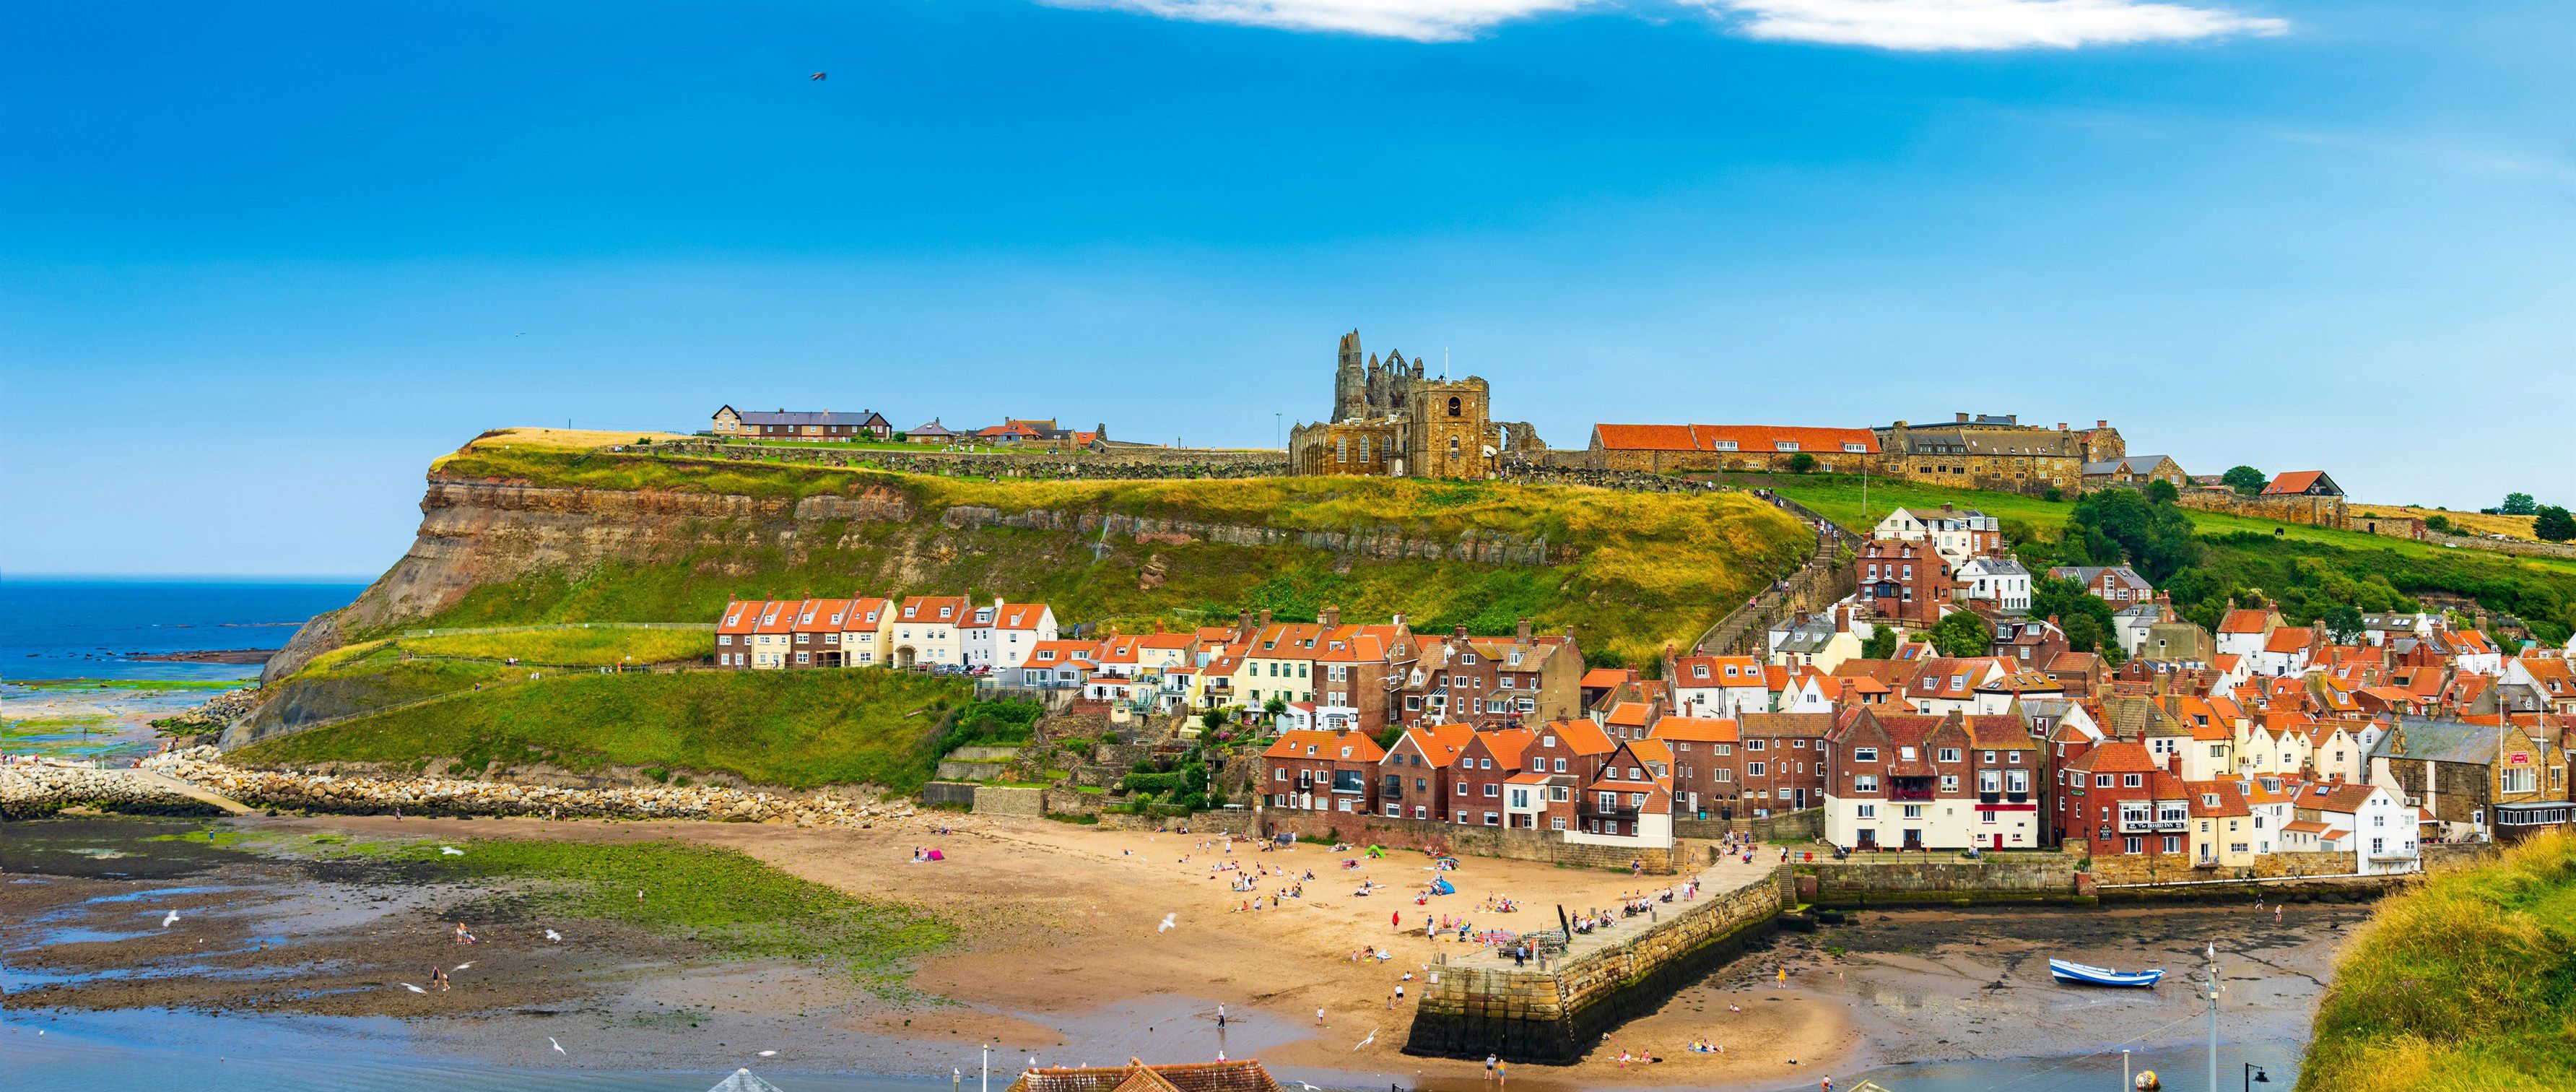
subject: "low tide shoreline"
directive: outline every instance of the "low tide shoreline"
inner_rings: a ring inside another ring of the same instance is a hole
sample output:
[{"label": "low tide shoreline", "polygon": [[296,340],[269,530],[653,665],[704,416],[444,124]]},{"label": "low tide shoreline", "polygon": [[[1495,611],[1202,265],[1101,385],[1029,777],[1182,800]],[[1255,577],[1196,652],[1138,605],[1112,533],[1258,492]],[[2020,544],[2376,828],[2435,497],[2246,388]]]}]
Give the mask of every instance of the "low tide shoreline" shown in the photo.
[{"label": "low tide shoreline", "polygon": [[[394,1020],[406,1053],[430,1065],[696,1070],[756,1043],[789,1071],[878,1073],[890,1080],[944,1073],[991,1040],[1018,1062],[1260,1056],[1277,1071],[1329,1087],[1465,1088],[1482,1081],[1477,1066],[1396,1055],[1410,1013],[1384,1004],[1393,973],[1330,954],[1411,901],[1338,899],[1274,916],[1230,916],[1226,885],[1205,878],[1198,840],[1033,823],[977,823],[942,836],[928,816],[859,829],[737,824],[432,820],[327,816],[241,819],[184,828],[269,842],[340,838],[522,838],[613,844],[672,839],[738,849],[784,871],[844,889],[881,892],[959,923],[958,942],[915,961],[903,999],[892,1000],[795,962],[727,959],[678,939],[579,924],[580,955],[568,955],[525,922],[493,917],[469,958],[446,935],[462,893],[397,871],[326,876],[264,854],[164,876],[53,875],[1,859],[0,910],[5,1020],[84,1027],[133,1010],[228,1011],[232,1020]],[[2246,907],[1862,911],[1855,925],[1784,937],[1686,990],[1573,1067],[1519,1067],[1516,1087],[1809,1088],[1894,1064],[1918,1073],[2064,1057],[2128,1040],[2133,1050],[2174,1050],[2198,1039],[2189,990],[2076,991],[2046,981],[2046,955],[2182,971],[2215,942],[2231,974],[2230,1040],[2295,1045],[2337,946],[2365,909],[2316,905],[2277,922]],[[1614,880],[1475,861],[1461,881],[1555,900]],[[123,868],[227,848],[180,839],[125,857],[81,858]],[[476,963],[439,995],[414,995],[397,986],[449,960]],[[1408,962],[1428,962],[1438,951],[1417,933],[1389,944]],[[130,973],[137,967],[210,967],[195,983]],[[950,864],[910,866],[908,845],[945,844]],[[165,901],[190,928],[174,939],[149,928]],[[1683,1045],[1703,1036],[1729,1045],[1726,1056],[1691,1055]],[[1414,869],[1391,860],[1368,865],[1389,883]],[[1291,856],[1301,869],[1334,861],[1310,846]],[[13,847],[32,829],[70,829],[61,821],[12,827]],[[1167,911],[1186,924],[1169,936],[1151,927]],[[541,1034],[582,1052],[579,1059],[546,1050]],[[1620,1066],[1619,1052],[1665,1060]],[[262,976],[283,965],[286,991]]]}]

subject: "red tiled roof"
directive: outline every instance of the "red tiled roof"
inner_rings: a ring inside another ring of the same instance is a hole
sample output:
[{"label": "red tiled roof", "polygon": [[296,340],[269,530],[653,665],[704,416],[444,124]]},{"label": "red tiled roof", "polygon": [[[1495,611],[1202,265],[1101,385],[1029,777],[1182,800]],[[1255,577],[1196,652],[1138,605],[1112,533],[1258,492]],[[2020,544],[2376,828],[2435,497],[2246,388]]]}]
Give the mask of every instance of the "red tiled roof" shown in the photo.
[{"label": "red tiled roof", "polygon": [[[1603,450],[1627,450],[1775,452],[1785,450],[1840,453],[1846,444],[1859,444],[1868,454],[1880,451],[1874,431],[1866,428],[1742,425],[1640,425],[1596,424],[1595,436]],[[1794,448],[1780,448],[1783,443],[1796,444]],[[1731,441],[1733,448],[1717,446]]]},{"label": "red tiled roof", "polygon": [[2323,476],[2323,471],[2285,471],[2276,476],[2266,487],[2263,492],[2267,494],[2303,494]]}]

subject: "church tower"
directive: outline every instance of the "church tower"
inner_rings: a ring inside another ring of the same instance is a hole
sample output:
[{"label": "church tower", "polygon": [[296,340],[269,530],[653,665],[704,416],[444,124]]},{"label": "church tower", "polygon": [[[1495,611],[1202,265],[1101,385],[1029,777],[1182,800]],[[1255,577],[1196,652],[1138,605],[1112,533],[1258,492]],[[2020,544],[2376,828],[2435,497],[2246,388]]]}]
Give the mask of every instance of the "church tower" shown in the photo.
[{"label": "church tower", "polygon": [[1368,381],[1363,364],[1363,356],[1358,331],[1354,330],[1340,337],[1339,356],[1335,380],[1333,409],[1327,420],[1336,422],[1367,415]]}]

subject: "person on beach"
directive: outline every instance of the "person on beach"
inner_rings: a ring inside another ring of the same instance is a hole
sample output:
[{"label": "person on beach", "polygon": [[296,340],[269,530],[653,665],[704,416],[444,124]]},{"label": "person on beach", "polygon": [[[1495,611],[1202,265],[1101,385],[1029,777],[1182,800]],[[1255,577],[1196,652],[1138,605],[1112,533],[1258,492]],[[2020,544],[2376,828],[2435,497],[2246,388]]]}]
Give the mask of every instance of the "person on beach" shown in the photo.
[{"label": "person on beach", "polygon": [[1325,1019],[1325,1008],[1318,1006],[1315,1017],[1317,1026],[1323,1026]]}]

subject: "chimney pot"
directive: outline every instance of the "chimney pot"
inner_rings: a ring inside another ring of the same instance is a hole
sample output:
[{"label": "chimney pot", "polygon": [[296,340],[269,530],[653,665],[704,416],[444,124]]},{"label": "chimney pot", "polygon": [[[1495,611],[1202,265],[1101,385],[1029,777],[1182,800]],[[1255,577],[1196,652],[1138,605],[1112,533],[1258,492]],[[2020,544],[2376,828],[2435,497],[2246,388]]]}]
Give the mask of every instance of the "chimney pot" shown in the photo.
[{"label": "chimney pot", "polygon": [[2108,424],[2107,419],[2097,419],[2095,428],[2107,428]]},{"label": "chimney pot", "polygon": [[1968,423],[1970,420],[1970,414],[1963,411],[1955,412],[1955,417],[1956,423]]},{"label": "chimney pot", "polygon": [[2068,423],[2064,422],[2059,422],[2056,426],[2057,430],[2063,432],[2068,430]]},{"label": "chimney pot", "polygon": [[1532,622],[1530,618],[1523,616],[1517,620],[1516,631],[1516,641],[1525,644],[1532,638]]}]

